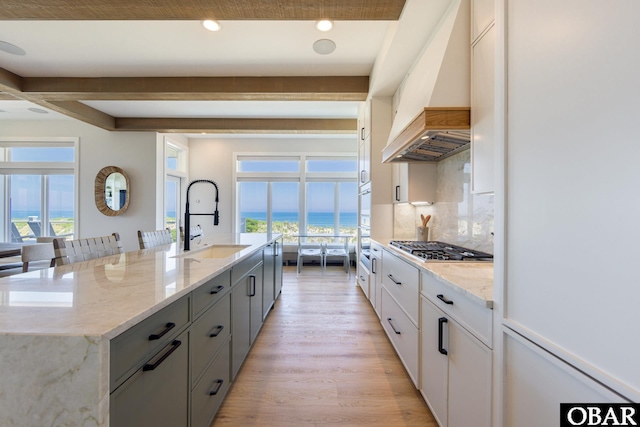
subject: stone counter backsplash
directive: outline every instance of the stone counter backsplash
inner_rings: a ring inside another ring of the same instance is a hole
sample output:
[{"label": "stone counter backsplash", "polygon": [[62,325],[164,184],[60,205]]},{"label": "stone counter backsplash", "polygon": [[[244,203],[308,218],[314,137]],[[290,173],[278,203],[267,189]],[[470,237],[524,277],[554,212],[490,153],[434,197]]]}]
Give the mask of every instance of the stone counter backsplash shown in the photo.
[{"label": "stone counter backsplash", "polygon": [[429,240],[441,241],[493,254],[494,207],[494,194],[471,194],[471,174],[470,149],[439,162],[437,166],[438,181],[437,186],[437,202],[430,206],[414,206],[410,204],[395,204],[394,209],[394,239],[403,240],[416,240],[416,228],[421,225],[420,215],[432,215],[431,219],[428,224],[429,230]]}]

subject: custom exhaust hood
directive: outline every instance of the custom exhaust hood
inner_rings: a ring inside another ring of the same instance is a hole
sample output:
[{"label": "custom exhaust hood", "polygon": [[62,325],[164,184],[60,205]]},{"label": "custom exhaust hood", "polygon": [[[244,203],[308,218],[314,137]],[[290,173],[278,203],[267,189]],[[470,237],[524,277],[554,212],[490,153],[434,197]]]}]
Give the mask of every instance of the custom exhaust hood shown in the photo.
[{"label": "custom exhaust hood", "polygon": [[470,107],[425,107],[399,134],[396,138],[383,149],[382,163],[397,162],[416,162],[423,161],[436,162],[470,148]]}]

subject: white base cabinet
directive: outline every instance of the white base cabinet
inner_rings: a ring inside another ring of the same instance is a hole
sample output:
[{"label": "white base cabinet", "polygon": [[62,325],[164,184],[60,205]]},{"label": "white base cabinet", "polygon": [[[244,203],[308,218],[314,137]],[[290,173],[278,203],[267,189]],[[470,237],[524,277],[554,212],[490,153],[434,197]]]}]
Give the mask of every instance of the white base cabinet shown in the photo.
[{"label": "white base cabinet", "polygon": [[418,387],[418,371],[419,367],[418,356],[419,331],[402,309],[392,297],[390,293],[383,286],[382,291],[382,302],[381,322],[383,327],[415,386]]},{"label": "white base cabinet", "polygon": [[372,242],[370,248],[370,256],[371,268],[369,282],[370,292],[369,299],[374,308],[379,319],[381,316],[381,301],[382,279],[382,256],[383,252],[379,244]]},{"label": "white base cabinet", "polygon": [[421,373],[421,391],[440,426],[457,427],[473,426],[486,427],[491,426],[491,350],[425,297],[421,295],[421,355],[422,368]]},{"label": "white base cabinet", "polygon": [[[505,326],[503,331],[505,355],[504,365],[505,369],[504,394],[503,406],[504,410],[504,426],[533,427],[560,425],[560,404],[576,402],[587,403],[630,403],[554,355],[539,347]],[[622,425],[610,420],[608,425]]]},{"label": "white base cabinet", "polygon": [[369,288],[370,276],[369,272],[366,267],[361,263],[363,262],[358,262],[357,277],[357,283],[360,287],[367,298],[369,299]]}]

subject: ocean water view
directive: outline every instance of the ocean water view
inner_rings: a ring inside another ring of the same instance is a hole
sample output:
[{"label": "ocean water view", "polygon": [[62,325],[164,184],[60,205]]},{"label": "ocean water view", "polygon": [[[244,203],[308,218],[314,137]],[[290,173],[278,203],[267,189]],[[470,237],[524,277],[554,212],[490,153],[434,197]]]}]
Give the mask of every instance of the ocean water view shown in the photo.
[{"label": "ocean water view", "polygon": [[[41,218],[41,211],[37,210],[12,210],[11,215],[12,219],[26,219],[30,217],[36,217]],[[64,218],[74,218],[74,211],[70,210],[61,210],[57,211],[53,210],[49,212],[49,218],[53,219]]]},{"label": "ocean water view", "polygon": [[[334,212],[308,212],[308,226],[327,227],[332,227],[334,224]],[[299,212],[273,212],[273,222],[299,222]],[[340,223],[341,227],[356,227],[357,223],[357,212],[344,212],[340,214]],[[267,217],[267,212],[241,212],[241,220],[248,218],[261,221],[266,221]]]}]

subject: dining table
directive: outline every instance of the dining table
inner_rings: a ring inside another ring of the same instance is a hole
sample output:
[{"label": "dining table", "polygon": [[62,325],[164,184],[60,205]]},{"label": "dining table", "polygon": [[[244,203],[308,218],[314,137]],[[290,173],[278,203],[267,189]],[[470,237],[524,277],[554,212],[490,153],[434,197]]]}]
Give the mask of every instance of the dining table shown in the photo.
[{"label": "dining table", "polygon": [[8,257],[19,256],[21,255],[21,249],[23,245],[22,243],[16,243],[0,242],[0,258],[4,258]]}]

